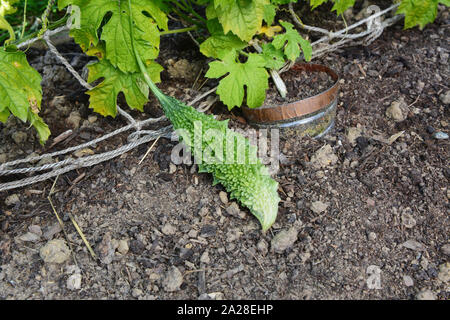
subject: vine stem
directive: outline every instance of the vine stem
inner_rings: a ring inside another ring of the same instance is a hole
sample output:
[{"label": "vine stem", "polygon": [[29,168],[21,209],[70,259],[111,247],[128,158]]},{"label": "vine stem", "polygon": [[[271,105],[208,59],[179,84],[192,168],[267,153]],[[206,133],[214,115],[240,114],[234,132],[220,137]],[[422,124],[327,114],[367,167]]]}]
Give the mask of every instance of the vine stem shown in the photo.
[{"label": "vine stem", "polygon": [[27,24],[26,18],[27,14],[27,6],[28,0],[25,0],[24,7],[23,24],[21,33],[20,38],[22,39],[24,35]]},{"label": "vine stem", "polygon": [[194,26],[179,29],[175,29],[166,31],[161,31],[160,34],[161,36],[166,35],[180,33],[182,33],[197,30],[198,28],[198,26],[196,25]]},{"label": "vine stem", "polygon": [[161,92],[154,82],[152,81],[150,76],[140,57],[140,56],[134,44],[133,29],[133,22],[132,11],[131,0],[128,0],[129,8],[129,18],[131,42],[135,57],[141,72],[143,76],[145,81],[152,91],[158,98],[162,99],[166,99],[165,95]]},{"label": "vine stem", "polygon": [[7,45],[11,42],[14,42],[16,39],[15,34],[13,29],[7,20],[1,15],[0,16],[0,25],[8,31],[10,38],[5,41],[6,46]]},{"label": "vine stem", "polygon": [[47,6],[47,7],[41,19],[42,21],[42,28],[39,33],[38,36],[40,37],[47,31],[48,27],[48,18],[50,14],[52,8],[55,3],[56,0],[49,0]]}]

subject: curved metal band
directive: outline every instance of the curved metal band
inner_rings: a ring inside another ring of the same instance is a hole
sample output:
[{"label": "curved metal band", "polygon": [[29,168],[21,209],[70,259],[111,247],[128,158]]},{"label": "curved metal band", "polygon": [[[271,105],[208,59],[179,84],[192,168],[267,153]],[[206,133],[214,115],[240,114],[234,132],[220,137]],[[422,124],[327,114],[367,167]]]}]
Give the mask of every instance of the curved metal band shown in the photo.
[{"label": "curved metal band", "polygon": [[284,121],[290,119],[302,117],[306,115],[314,113],[330,105],[335,100],[337,100],[339,88],[339,76],[335,71],[328,67],[322,65],[312,64],[296,64],[291,69],[299,72],[303,71],[312,72],[327,72],[335,82],[332,87],[317,95],[301,100],[295,102],[277,106],[264,106],[259,108],[251,109],[247,107],[243,107],[242,110],[245,117],[249,122],[263,124],[278,121]]}]

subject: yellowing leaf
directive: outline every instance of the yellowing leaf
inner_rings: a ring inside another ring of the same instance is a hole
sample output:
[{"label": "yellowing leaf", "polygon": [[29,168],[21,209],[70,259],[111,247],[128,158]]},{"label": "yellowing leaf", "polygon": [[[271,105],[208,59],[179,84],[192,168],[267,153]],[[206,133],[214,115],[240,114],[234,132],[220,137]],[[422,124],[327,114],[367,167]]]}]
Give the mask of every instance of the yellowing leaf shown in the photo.
[{"label": "yellowing leaf", "polygon": [[0,121],[5,122],[11,113],[22,121],[25,122],[29,121],[39,133],[41,143],[45,142],[50,134],[48,128],[44,123],[41,118],[37,115],[40,109],[42,97],[42,90],[40,84],[42,79],[38,72],[33,69],[29,64],[24,53],[20,51],[4,51],[0,48]]},{"label": "yellowing leaf", "polygon": [[263,34],[270,38],[274,37],[275,34],[280,32],[283,30],[282,27],[278,26],[263,26],[259,29],[258,34]]}]

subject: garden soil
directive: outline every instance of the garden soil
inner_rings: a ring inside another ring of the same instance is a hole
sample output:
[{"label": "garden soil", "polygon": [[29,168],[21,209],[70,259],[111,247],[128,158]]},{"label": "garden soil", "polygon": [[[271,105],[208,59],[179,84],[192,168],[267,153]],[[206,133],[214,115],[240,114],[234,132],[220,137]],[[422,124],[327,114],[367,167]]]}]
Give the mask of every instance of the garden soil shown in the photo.
[{"label": "garden soil", "polygon": [[[195,165],[173,165],[170,154],[177,142],[161,138],[144,159],[151,142],[108,162],[74,171],[59,177],[52,196],[53,210],[48,198],[54,180],[0,193],[0,299],[424,299],[449,299],[449,196],[449,139],[436,139],[449,133],[449,85],[450,21],[448,11],[440,10],[437,20],[422,31],[416,29],[403,31],[401,23],[392,27],[368,47],[356,46],[336,51],[313,61],[333,67],[341,76],[341,87],[335,129],[321,141],[307,138],[280,140],[280,167],[274,177],[279,183],[280,204],[278,217],[271,230],[263,234],[256,218],[228,198],[220,184],[212,187],[212,176],[198,173]],[[88,109],[88,99],[81,87],[50,53],[29,49],[30,62],[44,75],[43,116],[51,128],[54,137],[71,128],[75,131],[67,140],[54,146],[41,147],[32,129],[13,120],[0,127],[0,162],[61,149],[91,140],[126,124],[123,119],[102,118]],[[162,91],[186,102],[215,86],[212,80],[203,85],[207,63],[188,36],[173,36],[165,40],[160,62],[164,67]],[[230,119],[231,128],[249,129],[238,109],[228,112],[222,104],[210,98],[211,111],[221,119]],[[80,72],[88,61],[71,42],[58,47]],[[153,96],[143,112],[131,112],[138,120],[163,114]],[[92,147],[86,154],[111,150],[125,143],[127,136],[121,135],[112,141]],[[97,255],[94,259],[72,223],[73,217]],[[3,183],[25,176],[1,177]],[[55,211],[63,221],[64,233],[60,228]],[[191,77],[195,71],[200,77]]]}]

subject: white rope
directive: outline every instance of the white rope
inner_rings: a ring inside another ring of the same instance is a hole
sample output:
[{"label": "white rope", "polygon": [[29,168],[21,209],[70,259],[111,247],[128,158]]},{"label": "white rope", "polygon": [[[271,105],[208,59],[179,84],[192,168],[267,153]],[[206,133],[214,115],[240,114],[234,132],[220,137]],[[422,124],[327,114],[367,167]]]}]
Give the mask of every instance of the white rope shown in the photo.
[{"label": "white rope", "polygon": [[[349,44],[351,42],[355,45],[369,45],[383,33],[384,29],[398,22],[403,16],[400,14],[388,19],[382,20],[382,16],[386,15],[398,8],[399,4],[395,4],[384,10],[381,10],[377,5],[372,5],[367,8],[367,13],[371,15],[339,31],[335,32],[320,28],[303,24],[299,19],[293,8],[292,2],[289,5],[289,10],[294,21],[299,27],[305,30],[323,34],[324,36],[311,44],[313,48],[320,46],[317,50],[313,50],[313,58],[315,58],[335,50]],[[367,30],[357,33],[348,33],[352,30],[365,24],[367,29]],[[338,42],[329,44],[331,41],[336,38],[340,40]],[[367,38],[356,43],[355,40],[365,38]]]},{"label": "white rope", "polygon": [[[151,130],[141,130],[145,126],[163,121],[167,117],[151,118],[141,121],[137,121],[117,105],[118,113],[126,119],[129,124],[101,137],[85,143],[59,151],[34,157],[20,159],[6,163],[0,165],[0,176],[9,176],[17,174],[26,174],[52,170],[41,174],[6,183],[0,184],[0,192],[22,187],[46,180],[79,168],[92,166],[119,156],[143,144],[161,137],[171,137],[172,126],[167,126],[155,131]],[[402,16],[396,16],[383,20],[381,17],[397,9],[398,3],[382,11],[378,6],[368,6],[367,11],[372,15],[340,31],[332,32],[321,28],[305,25],[299,20],[293,9],[292,4],[289,4],[289,10],[296,24],[302,29],[323,34],[322,38],[312,43],[313,49],[313,57],[318,57],[350,43],[368,45],[381,35],[385,28],[397,22]],[[76,159],[69,157],[64,160],[38,166],[14,169],[17,165],[37,162],[43,159],[65,155],[97,144],[134,128],[136,131],[128,135],[128,143],[114,150]],[[57,49],[50,39],[50,37],[68,29],[67,25],[51,31],[47,31],[42,38],[47,44],[50,50],[79,82],[84,87],[90,91],[93,87],[86,82]],[[196,103],[215,91],[215,87],[191,101],[189,105]],[[367,30],[349,35],[349,31],[365,24]],[[20,44],[19,48],[27,47],[41,38],[34,38]],[[293,64],[287,64],[280,72],[289,68]],[[331,43],[333,39],[340,39],[336,43]]]}]

